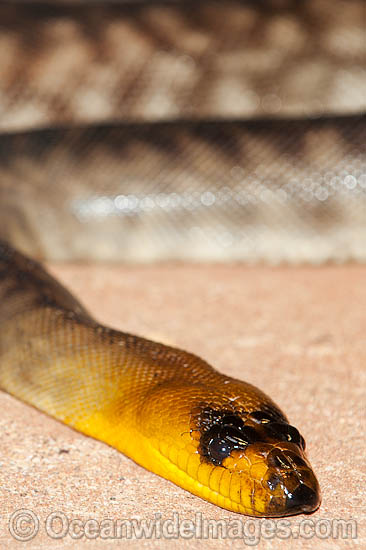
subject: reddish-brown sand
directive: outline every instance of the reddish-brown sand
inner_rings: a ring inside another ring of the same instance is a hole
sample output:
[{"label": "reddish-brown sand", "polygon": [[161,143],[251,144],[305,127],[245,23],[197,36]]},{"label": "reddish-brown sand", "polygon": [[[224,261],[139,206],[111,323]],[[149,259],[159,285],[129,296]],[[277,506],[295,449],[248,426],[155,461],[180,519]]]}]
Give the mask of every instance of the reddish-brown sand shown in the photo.
[{"label": "reddish-brown sand", "polygon": [[[260,549],[295,548],[308,549],[366,548],[364,528],[366,498],[365,457],[366,267],[276,268],[229,266],[162,265],[158,266],[51,266],[52,271],[74,291],[99,320],[115,327],[185,348],[202,356],[221,371],[257,385],[272,397],[305,436],[309,456],[322,488],[323,501],[319,510],[310,516],[301,515],[288,519],[294,535],[273,532],[279,525],[278,519],[266,524],[258,535],[262,520],[248,520],[243,538],[234,538],[248,518],[225,511],[198,498],[136,465],[114,449],[80,434],[1,392],[0,503],[0,549],[19,548],[45,549],[68,548],[109,549],[121,546],[128,548],[243,548],[255,541]],[[148,520],[160,513],[160,524],[172,518],[172,524],[164,523],[165,533],[179,534],[175,513],[179,513],[180,537],[159,539],[158,524],[153,538],[111,539],[98,537],[98,528],[112,524],[100,523],[107,518],[113,521],[124,519]],[[12,532],[24,533],[32,527],[27,516],[13,515],[19,509],[31,510],[39,519],[39,533],[28,542],[17,542],[9,531],[9,517],[13,517]],[[200,520],[226,520],[227,537],[201,539],[204,534],[198,525]],[[357,521],[357,538],[335,538],[335,519]],[[61,520],[56,518],[52,526],[44,523],[51,513],[62,514],[64,519],[77,519],[63,538],[55,539],[49,535],[61,529]],[[312,522],[304,536],[296,537],[298,527],[304,519]],[[81,533],[87,519],[97,520],[87,525],[87,536],[75,540],[71,535]],[[191,524],[182,527],[183,520],[194,520]]]}]

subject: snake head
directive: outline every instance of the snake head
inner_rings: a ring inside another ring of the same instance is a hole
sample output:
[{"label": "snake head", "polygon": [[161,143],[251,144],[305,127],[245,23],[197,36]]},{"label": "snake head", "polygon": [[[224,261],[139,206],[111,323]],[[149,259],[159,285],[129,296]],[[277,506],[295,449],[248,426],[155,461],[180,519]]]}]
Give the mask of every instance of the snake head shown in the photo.
[{"label": "snake head", "polygon": [[145,434],[147,445],[141,449],[142,463],[151,470],[210,502],[229,510],[253,516],[278,517],[313,511],[320,505],[320,492],[318,483],[306,456],[304,439],[269,398],[252,385],[225,377],[222,383],[210,387],[171,381],[161,384],[147,397],[142,410],[139,430]]},{"label": "snake head", "polygon": [[[290,425],[278,409],[256,410],[249,412],[211,409],[206,407],[200,414],[199,428],[200,434],[198,449],[203,463],[222,469],[222,478],[227,480],[228,488],[226,492],[233,502],[245,509],[247,514],[272,517],[312,512],[320,505],[320,492],[318,483],[305,454],[305,441],[296,428]],[[221,491],[226,491],[222,482]]]}]

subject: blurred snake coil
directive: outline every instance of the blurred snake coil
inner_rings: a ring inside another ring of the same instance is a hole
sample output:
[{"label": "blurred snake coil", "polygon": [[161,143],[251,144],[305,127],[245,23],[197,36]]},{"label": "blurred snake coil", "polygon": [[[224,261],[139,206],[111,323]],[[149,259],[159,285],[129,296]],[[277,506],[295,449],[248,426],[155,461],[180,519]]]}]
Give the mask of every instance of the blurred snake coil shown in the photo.
[{"label": "blurred snake coil", "polygon": [[359,0],[165,1],[88,2],[83,0],[38,2],[10,0],[0,6],[0,387],[82,432],[112,445],[155,473],[224,508],[249,515],[274,517],[315,510],[320,504],[320,488],[305,454],[305,441],[268,396],[247,383],[224,376],[192,354],[102,326],[32,258],[55,261],[153,261],[168,260],[285,263],[365,262],[366,258],[365,88],[366,84],[363,3]]}]

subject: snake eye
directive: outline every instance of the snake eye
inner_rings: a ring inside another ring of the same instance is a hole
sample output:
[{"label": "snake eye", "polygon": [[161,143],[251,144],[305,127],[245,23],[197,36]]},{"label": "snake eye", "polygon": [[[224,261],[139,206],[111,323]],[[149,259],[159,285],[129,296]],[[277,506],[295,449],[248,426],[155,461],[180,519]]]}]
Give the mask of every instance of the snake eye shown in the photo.
[{"label": "snake eye", "polygon": [[209,447],[209,454],[211,459],[217,463],[221,463],[223,459],[229,456],[232,450],[232,446],[228,440],[224,438],[215,439],[210,440]]},{"label": "snake eye", "polygon": [[252,442],[255,438],[254,434],[255,430],[244,426],[240,429],[231,425],[222,426],[218,432],[218,426],[213,426],[206,436],[206,442],[208,439],[207,449],[205,454],[210,458],[213,463],[217,464],[221,464],[224,459],[228,457],[233,449],[245,449],[248,444]]},{"label": "snake eye", "polygon": [[292,442],[300,447],[304,450],[305,448],[305,441],[296,428],[288,424],[284,423],[276,422],[268,424],[268,429],[272,435],[274,435],[284,441]]},{"label": "snake eye", "polygon": [[238,415],[225,412],[222,415],[216,414],[210,417],[211,426],[204,425],[201,436],[199,452],[201,456],[215,464],[221,465],[223,460],[229,456],[233,450],[243,450],[250,444],[258,440],[258,436],[254,427],[246,426],[243,419]]}]

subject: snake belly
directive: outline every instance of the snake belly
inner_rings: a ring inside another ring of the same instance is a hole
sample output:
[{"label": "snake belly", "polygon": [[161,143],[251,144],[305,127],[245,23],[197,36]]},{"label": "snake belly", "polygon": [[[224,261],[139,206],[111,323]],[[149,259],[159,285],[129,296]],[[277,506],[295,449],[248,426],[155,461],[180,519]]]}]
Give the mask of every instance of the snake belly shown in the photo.
[{"label": "snake belly", "polygon": [[83,433],[111,445],[144,467],[198,496],[226,509],[248,515],[277,517],[316,510],[320,503],[319,485],[304,452],[306,442],[269,397],[250,384],[221,374],[200,358],[190,353],[105,327],[94,320],[75,298],[37,263],[18,252],[5,242],[0,242],[0,388],[5,391]]}]

